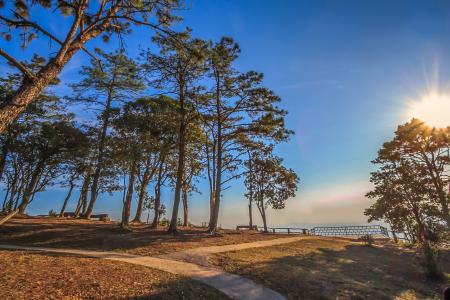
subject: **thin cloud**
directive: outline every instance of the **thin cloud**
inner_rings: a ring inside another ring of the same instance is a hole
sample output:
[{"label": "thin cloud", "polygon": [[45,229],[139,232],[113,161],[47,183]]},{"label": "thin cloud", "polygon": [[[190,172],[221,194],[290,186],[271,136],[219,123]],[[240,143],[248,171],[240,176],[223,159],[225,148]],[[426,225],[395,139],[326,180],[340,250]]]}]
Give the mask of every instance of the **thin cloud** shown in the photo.
[{"label": "thin cloud", "polygon": [[344,86],[342,84],[339,80],[326,79],[324,80],[320,80],[308,81],[300,82],[284,86],[282,89],[302,89],[325,85],[334,88],[341,90],[344,90]]}]

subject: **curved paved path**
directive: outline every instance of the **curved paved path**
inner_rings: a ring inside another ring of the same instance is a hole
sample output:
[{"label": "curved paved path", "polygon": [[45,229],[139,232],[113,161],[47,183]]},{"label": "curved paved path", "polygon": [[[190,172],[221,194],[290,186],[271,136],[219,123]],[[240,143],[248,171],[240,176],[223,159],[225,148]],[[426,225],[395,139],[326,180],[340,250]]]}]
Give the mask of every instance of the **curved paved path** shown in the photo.
[{"label": "curved paved path", "polygon": [[204,247],[172,253],[164,256],[171,259],[159,257],[140,256],[124,253],[101,251],[96,251],[73,249],[38,247],[34,247],[11,245],[0,245],[0,249],[10,249],[32,251],[38,251],[54,253],[74,254],[78,255],[124,262],[153,268],[175,274],[186,276],[213,287],[219,290],[228,296],[234,299],[251,300],[285,300],[284,296],[249,279],[214,268],[210,267],[208,263],[208,259],[209,255],[216,253],[283,244],[297,241],[305,237],[294,237],[292,238],[285,238],[231,245]]}]

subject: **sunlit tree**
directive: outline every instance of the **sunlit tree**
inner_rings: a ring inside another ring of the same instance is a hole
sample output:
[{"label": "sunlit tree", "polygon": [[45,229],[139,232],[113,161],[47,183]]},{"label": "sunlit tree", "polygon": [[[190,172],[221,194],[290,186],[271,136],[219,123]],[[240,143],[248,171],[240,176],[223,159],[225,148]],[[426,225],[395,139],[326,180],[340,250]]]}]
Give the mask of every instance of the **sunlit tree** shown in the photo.
[{"label": "sunlit tree", "polygon": [[[0,0],[0,23],[3,29],[2,34],[6,41],[15,44],[16,50],[9,53],[0,48],[0,55],[10,65],[22,73],[24,77],[18,87],[11,96],[0,108],[0,132],[4,131],[9,124],[31,103],[36,100],[43,91],[58,75],[69,61],[77,52],[82,51],[97,60],[97,56],[86,48],[86,44],[91,40],[101,36],[104,41],[108,41],[112,35],[117,35],[121,37],[131,32],[134,26],[142,26],[147,27],[151,30],[171,34],[168,28],[172,22],[179,19],[172,15],[172,10],[181,7],[178,0],[138,0],[134,1],[118,0],[91,1],[85,0],[38,0],[22,0],[8,1]],[[36,70],[31,69],[18,60],[17,55],[19,48],[24,48],[35,39],[49,39],[53,48],[46,54],[46,63],[40,68]],[[52,12],[53,17],[59,17],[59,22],[68,20],[70,25],[67,30],[61,34],[52,31],[47,25],[47,19],[37,20],[33,15],[44,9]]]}]

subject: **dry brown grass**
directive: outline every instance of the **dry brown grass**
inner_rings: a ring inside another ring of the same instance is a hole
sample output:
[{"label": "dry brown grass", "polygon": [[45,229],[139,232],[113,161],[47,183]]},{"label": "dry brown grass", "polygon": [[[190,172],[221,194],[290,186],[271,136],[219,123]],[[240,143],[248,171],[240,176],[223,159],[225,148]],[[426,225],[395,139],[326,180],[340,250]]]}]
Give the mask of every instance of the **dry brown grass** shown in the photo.
[{"label": "dry brown grass", "polygon": [[0,299],[148,299],[228,299],[225,295],[214,289],[186,278],[157,270],[129,264],[74,256],[69,256],[42,254],[19,251],[0,251]]},{"label": "dry brown grass", "polygon": [[[298,242],[276,246],[217,254],[211,259],[212,263],[229,272],[234,273],[250,278],[284,294],[290,299],[441,299],[442,291],[445,285],[450,285],[450,274],[447,274],[448,278],[447,282],[431,282],[426,280],[422,274],[417,259],[411,251],[391,245],[368,247],[356,242],[341,239],[310,237]],[[450,254],[448,250],[442,261],[442,268],[450,273]]]},{"label": "dry brown grass", "polygon": [[60,247],[124,252],[141,255],[160,255],[181,250],[213,245],[220,245],[235,244],[277,238],[281,236],[272,234],[264,234],[257,232],[226,230],[218,234],[211,235],[201,228],[181,228],[177,235],[167,234],[165,227],[154,231],[144,224],[132,225],[132,232],[125,232],[119,229],[118,223],[70,219],[48,218],[16,218],[0,227],[0,244],[10,244],[49,247]]}]

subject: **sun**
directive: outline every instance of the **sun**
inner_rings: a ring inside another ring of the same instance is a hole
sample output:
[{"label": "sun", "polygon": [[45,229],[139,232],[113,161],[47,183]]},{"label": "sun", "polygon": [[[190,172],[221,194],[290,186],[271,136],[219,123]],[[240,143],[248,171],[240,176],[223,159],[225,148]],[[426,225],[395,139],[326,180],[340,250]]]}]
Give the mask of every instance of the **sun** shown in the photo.
[{"label": "sun", "polygon": [[450,126],[450,95],[445,93],[432,92],[424,96],[419,100],[415,100],[409,101],[408,108],[408,119],[415,118],[419,119],[425,122],[428,126],[440,128]]}]

